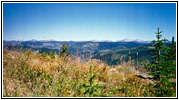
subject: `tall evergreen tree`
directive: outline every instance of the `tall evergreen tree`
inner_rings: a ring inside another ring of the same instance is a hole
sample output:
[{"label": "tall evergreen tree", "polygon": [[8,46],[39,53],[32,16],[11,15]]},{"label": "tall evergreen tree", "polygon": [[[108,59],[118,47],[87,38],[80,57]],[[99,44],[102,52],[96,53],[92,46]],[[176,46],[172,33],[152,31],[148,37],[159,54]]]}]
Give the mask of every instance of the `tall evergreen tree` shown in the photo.
[{"label": "tall evergreen tree", "polygon": [[[160,32],[158,27],[156,35],[157,39],[152,41],[153,45],[156,48],[152,51],[154,52],[154,57],[153,55],[154,61],[152,63],[146,64],[145,64],[150,70],[149,74],[153,76],[154,81],[155,93],[156,96],[170,96],[175,95],[176,84],[175,82],[171,82],[170,79],[175,79],[175,75],[176,57],[175,59],[176,55],[175,52],[176,52],[174,40],[174,38],[172,38],[172,41],[170,45],[168,46],[167,47],[165,42],[168,40],[164,39],[161,39],[161,30]],[[171,90],[172,87],[175,90]]]},{"label": "tall evergreen tree", "polygon": [[160,80],[161,70],[161,64],[163,57],[162,52],[164,52],[166,45],[163,43],[167,41],[167,39],[161,39],[162,35],[160,34],[163,32],[158,29],[160,28],[157,28],[156,36],[157,40],[153,40],[152,43],[155,48],[154,52],[153,50],[154,55],[153,58],[156,59],[152,62],[153,63],[148,66],[150,66],[150,70],[151,70],[150,74],[153,75],[155,80]]},{"label": "tall evergreen tree", "polygon": [[174,41],[174,37],[172,37],[172,40],[170,46],[169,44],[169,48],[167,54],[168,59],[166,60],[176,60],[176,46]]},{"label": "tall evergreen tree", "polygon": [[170,43],[167,49],[166,47],[166,52],[164,56],[165,58],[163,64],[163,66],[168,67],[164,69],[164,68],[162,69],[167,71],[166,72],[165,76],[167,76],[169,78],[175,78],[175,74],[176,70],[175,71],[176,65],[176,46],[174,41],[174,37],[172,37],[172,40],[171,45]]}]

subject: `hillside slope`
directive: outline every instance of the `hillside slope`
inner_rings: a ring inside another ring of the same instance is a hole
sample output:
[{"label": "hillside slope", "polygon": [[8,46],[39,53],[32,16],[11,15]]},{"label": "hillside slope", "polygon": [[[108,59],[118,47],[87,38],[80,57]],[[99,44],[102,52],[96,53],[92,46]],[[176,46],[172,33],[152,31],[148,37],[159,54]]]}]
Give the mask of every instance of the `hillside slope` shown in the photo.
[{"label": "hillside slope", "polygon": [[3,96],[6,97],[48,97],[87,97],[91,96],[104,97],[132,97],[150,97],[154,96],[155,89],[152,85],[150,80],[146,79],[141,79],[137,77],[137,71],[134,69],[121,66],[111,67],[98,60],[91,60],[85,61],[78,58],[73,59],[69,57],[64,57],[57,55],[53,57],[49,55],[44,55],[37,53],[37,54],[31,51],[22,52],[18,51],[10,51],[4,48],[3,55]]}]

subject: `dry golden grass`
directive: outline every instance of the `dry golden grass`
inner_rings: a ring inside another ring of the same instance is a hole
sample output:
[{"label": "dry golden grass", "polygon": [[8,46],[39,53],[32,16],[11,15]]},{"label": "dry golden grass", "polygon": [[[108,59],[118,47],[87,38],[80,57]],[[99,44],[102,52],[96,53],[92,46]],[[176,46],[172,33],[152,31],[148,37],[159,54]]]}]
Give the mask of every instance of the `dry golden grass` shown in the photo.
[{"label": "dry golden grass", "polygon": [[31,51],[22,52],[18,51],[14,51],[4,50],[3,57],[3,96],[11,96],[9,97],[16,96],[23,97],[27,96],[34,97],[34,96],[41,97],[39,96],[46,97],[74,97],[78,97],[89,96],[82,93],[83,90],[80,88],[81,84],[88,84],[89,79],[84,76],[91,74],[89,73],[90,65],[93,65],[94,67],[93,73],[98,75],[94,80],[95,84],[102,83],[102,89],[99,89],[100,92],[98,96],[104,96],[100,94],[105,94],[105,96],[124,97],[129,96],[139,97],[150,96],[154,96],[150,93],[151,87],[148,80],[143,80],[139,79],[136,75],[137,70],[130,68],[124,67],[120,65],[111,67],[98,60],[91,59],[87,61],[85,61],[79,58],[72,59],[71,57],[61,57],[57,55],[53,59],[48,56],[45,57],[40,54],[36,54]]}]

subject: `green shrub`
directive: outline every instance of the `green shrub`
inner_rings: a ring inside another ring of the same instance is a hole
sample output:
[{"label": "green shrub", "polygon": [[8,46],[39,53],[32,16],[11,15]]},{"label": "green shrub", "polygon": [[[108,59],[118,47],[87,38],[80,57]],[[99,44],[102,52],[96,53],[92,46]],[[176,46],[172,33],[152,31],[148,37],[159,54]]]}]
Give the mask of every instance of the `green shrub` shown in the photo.
[{"label": "green shrub", "polygon": [[96,97],[102,96],[107,97],[111,95],[108,95],[102,93],[103,86],[102,82],[95,82],[95,78],[97,78],[97,74],[94,74],[93,71],[93,65],[91,65],[90,68],[90,74],[86,75],[85,74],[85,78],[87,78],[87,82],[83,84],[81,84],[78,88],[78,90],[85,96],[93,97],[96,96],[94,97],[98,96]]},{"label": "green shrub", "polygon": [[60,56],[66,57],[70,55],[71,54],[67,52],[68,50],[68,46],[65,44],[63,44],[60,52]]}]

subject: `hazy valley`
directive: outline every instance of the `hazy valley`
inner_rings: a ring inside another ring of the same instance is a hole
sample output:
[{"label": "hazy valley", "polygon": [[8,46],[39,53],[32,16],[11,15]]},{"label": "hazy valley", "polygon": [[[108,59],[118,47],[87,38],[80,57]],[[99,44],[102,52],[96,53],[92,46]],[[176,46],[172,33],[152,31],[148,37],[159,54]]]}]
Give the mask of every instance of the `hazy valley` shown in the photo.
[{"label": "hazy valley", "polygon": [[[132,60],[136,60],[136,53],[138,52],[139,63],[140,62],[145,61],[150,61],[151,57],[150,59],[151,53],[148,51],[153,48],[151,43],[149,42],[151,41],[142,41],[130,40],[132,41],[123,40],[115,42],[107,41],[97,41],[99,42],[93,41],[44,41],[30,40],[28,41],[4,41],[4,46],[7,46],[9,50],[10,49],[12,48],[16,49],[20,49],[20,48],[24,50],[26,49],[30,49],[37,52],[41,53],[46,52],[47,54],[50,50],[51,51],[58,54],[60,51],[62,45],[65,44],[69,47],[68,52],[72,53],[71,54],[71,56],[79,57],[82,59],[99,59],[106,63],[110,65],[118,65],[122,63],[122,61],[128,62],[128,56],[131,56],[132,58]],[[131,52],[130,55],[129,55],[129,51]]]}]

